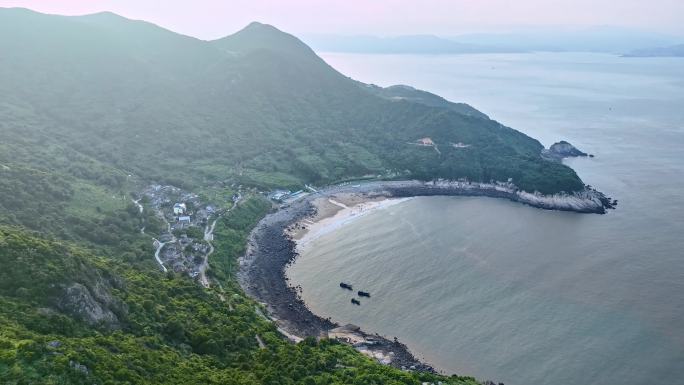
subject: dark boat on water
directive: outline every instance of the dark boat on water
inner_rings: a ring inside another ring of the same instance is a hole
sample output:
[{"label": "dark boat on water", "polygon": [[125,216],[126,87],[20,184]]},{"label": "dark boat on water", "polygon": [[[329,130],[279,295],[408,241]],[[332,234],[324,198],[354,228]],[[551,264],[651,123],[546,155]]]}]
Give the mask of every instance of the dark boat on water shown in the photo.
[{"label": "dark boat on water", "polygon": [[359,301],[356,299],[352,298],[351,301],[352,304],[359,305],[361,304],[360,301]]},{"label": "dark boat on water", "polygon": [[359,291],[357,292],[358,296],[362,297],[366,297],[370,298],[370,293],[363,291]]},{"label": "dark boat on water", "polygon": [[352,290],[352,285],[342,282],[341,281],[340,286],[341,288],[349,290]]}]

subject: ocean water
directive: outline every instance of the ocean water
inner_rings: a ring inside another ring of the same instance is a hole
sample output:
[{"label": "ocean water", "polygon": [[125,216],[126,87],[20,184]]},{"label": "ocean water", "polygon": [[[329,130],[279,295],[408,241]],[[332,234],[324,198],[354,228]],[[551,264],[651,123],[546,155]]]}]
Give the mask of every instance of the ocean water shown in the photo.
[{"label": "ocean water", "polygon": [[[385,86],[400,83],[435,92],[451,100],[468,102],[497,120],[539,139],[545,146],[563,138],[597,157],[569,160],[582,179],[620,202],[618,208],[604,216],[546,211],[492,198],[430,197],[416,198],[369,214],[314,241],[287,273],[303,290],[302,296],[314,312],[342,323],[354,323],[371,332],[398,337],[419,356],[447,372],[471,375],[512,385],[559,384],[611,384],[684,383],[684,59],[642,59],[580,53],[527,54],[440,56],[414,56],[323,54],[324,58],[340,71],[356,79]],[[337,287],[341,280],[373,294],[359,306],[350,304],[350,293]]]}]

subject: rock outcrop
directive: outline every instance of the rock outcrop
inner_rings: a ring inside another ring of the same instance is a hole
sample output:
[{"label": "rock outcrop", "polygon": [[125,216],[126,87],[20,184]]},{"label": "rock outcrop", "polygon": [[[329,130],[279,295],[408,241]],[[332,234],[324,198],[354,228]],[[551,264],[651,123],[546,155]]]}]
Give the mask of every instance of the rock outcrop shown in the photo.
[{"label": "rock outcrop", "polygon": [[572,157],[581,157],[590,156],[586,153],[581,151],[568,142],[564,141],[559,142],[555,143],[547,149],[542,150],[542,157],[551,160],[556,161],[560,161],[565,158]]},{"label": "rock outcrop", "polygon": [[117,316],[111,309],[116,301],[111,296],[102,286],[98,285],[97,290],[92,290],[80,283],[74,283],[64,288],[63,293],[59,298],[56,305],[60,311],[88,324],[95,326],[103,326],[107,328],[117,328],[119,325],[119,320]]}]

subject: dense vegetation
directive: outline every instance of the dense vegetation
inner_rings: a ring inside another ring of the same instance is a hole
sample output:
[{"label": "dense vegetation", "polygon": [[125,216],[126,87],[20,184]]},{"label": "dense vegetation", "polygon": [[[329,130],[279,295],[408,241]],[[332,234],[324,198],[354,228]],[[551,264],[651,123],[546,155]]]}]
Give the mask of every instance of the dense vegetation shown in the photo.
[{"label": "dense vegetation", "polygon": [[0,217],[0,224],[20,226],[47,234],[65,240],[78,241],[98,250],[115,251],[123,258],[129,261],[147,261],[152,249],[147,237],[141,236],[139,229],[144,225],[152,234],[161,225],[158,218],[150,211],[141,216],[129,197],[124,194],[100,185],[95,181],[82,181],[72,177],[13,165],[12,168],[0,169],[0,209],[3,213]]},{"label": "dense vegetation", "polygon": [[[272,324],[258,315],[257,305],[243,294],[234,278],[235,259],[244,251],[248,231],[271,206],[253,193],[218,223],[209,273],[218,284],[207,291],[186,276],[158,272],[149,234],[158,234],[162,224],[150,209],[141,213],[132,201],[148,183],[172,184],[202,194],[219,207],[230,206],[231,186],[292,187],[361,177],[408,178],[465,177],[481,181],[513,179],[521,188],[550,192],[579,190],[584,185],[570,168],[540,158],[541,143],[492,120],[468,105],[451,103],[435,95],[405,87],[380,88],[355,82],[333,70],[297,39],[266,25],[254,24],[232,36],[209,43],[176,34],[144,22],[130,21],[109,13],[78,17],[47,16],[20,9],[0,9],[0,255],[0,382],[10,384],[161,384],[225,383],[230,384],[417,384],[425,380],[470,385],[473,379],[404,372],[374,363],[349,347],[330,341],[307,340],[295,346],[283,340]],[[438,148],[417,146],[416,139],[430,137]],[[257,335],[267,347],[258,348]]]},{"label": "dense vegetation", "polygon": [[[256,304],[243,295],[231,277],[230,265],[215,264],[216,277],[223,277],[221,286],[208,291],[187,278],[148,270],[141,271],[114,259],[94,256],[86,250],[60,242],[41,239],[25,231],[0,227],[0,332],[0,382],[7,384],[162,384],[410,384],[440,380],[455,384],[473,384],[474,380],[458,377],[442,378],[427,374],[410,373],[377,364],[347,346],[325,340],[318,342],[311,338],[294,346],[282,339],[273,324],[260,317],[255,310]],[[244,235],[266,208],[263,201],[253,200],[240,207],[221,223],[222,245],[222,260],[234,262],[244,246]],[[101,305],[115,312],[117,324],[95,326],[86,324],[69,308],[60,307],[67,287],[81,283]],[[257,335],[264,343],[266,348],[258,348]]]}]

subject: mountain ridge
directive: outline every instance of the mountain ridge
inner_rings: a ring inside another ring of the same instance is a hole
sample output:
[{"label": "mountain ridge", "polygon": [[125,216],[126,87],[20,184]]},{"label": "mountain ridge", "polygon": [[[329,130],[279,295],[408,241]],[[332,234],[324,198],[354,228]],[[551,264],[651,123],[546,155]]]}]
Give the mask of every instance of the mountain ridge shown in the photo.
[{"label": "mountain ridge", "polygon": [[[553,188],[540,177],[534,182],[523,174],[497,171],[501,163],[481,164],[485,159],[478,152],[487,151],[496,157],[506,152],[536,169],[553,168],[536,156],[541,149],[539,143],[520,134],[516,140],[496,122],[451,110],[454,115],[444,120],[449,110],[436,111],[448,105],[414,104],[411,99],[425,100],[424,96],[392,101],[337,72],[298,39],[266,25],[253,24],[231,36],[207,42],[164,31],[164,44],[157,44],[156,35],[135,37],[79,22],[77,18],[60,18],[58,31],[45,41],[30,33],[0,40],[0,47],[24,52],[9,58],[14,73],[5,72],[5,100],[16,94],[13,89],[33,89],[19,103],[58,123],[60,134],[73,145],[83,133],[98,132],[113,140],[108,143],[97,144],[89,154],[103,160],[103,156],[119,158],[118,164],[153,179],[159,177],[143,169],[149,164],[149,155],[166,164],[149,147],[153,141],[159,141],[165,151],[187,152],[188,148],[159,135],[155,127],[165,126],[170,135],[214,135],[217,140],[205,143],[213,159],[222,158],[221,163],[247,162],[246,167],[260,173],[266,168],[278,173],[294,174],[301,182],[324,183],[356,175],[404,173],[407,177],[467,177],[474,180],[507,179],[512,176],[525,189],[547,192],[582,189],[582,185],[570,169],[562,167],[555,172],[566,172],[572,183]],[[442,137],[442,142],[487,141],[469,151],[474,168],[460,171],[451,163],[469,154],[463,151],[434,158],[419,149],[401,144],[426,136]],[[241,144],[251,138],[264,146],[302,148],[302,155],[266,155]],[[353,159],[346,143],[353,145],[370,163]],[[327,141],[335,137],[334,145],[325,150],[310,140]],[[427,125],[396,118],[403,114],[411,114]],[[186,163],[177,166],[178,174],[193,174]],[[56,94],[67,85],[76,91],[66,95]],[[32,72],[21,73],[29,59],[34,68]],[[70,34],[60,35],[63,23],[69,24]],[[388,152],[390,144],[403,155],[397,157]],[[299,156],[298,166],[284,167]],[[213,121],[226,123],[220,132]],[[503,146],[501,150],[486,149],[494,144]],[[136,140],[126,134],[131,131],[136,132]],[[223,155],[219,155],[221,145],[225,145]],[[124,17],[117,22],[130,23]],[[241,52],[238,56],[225,51]]]}]

